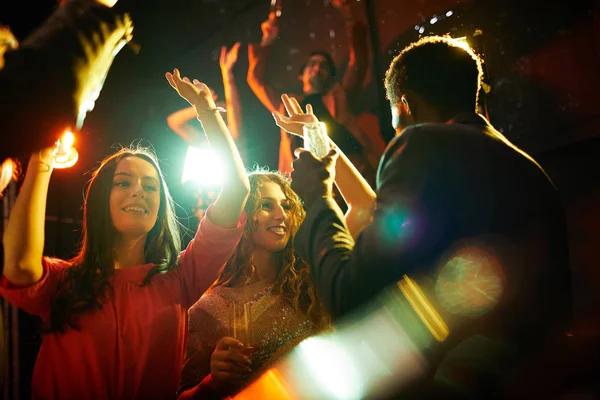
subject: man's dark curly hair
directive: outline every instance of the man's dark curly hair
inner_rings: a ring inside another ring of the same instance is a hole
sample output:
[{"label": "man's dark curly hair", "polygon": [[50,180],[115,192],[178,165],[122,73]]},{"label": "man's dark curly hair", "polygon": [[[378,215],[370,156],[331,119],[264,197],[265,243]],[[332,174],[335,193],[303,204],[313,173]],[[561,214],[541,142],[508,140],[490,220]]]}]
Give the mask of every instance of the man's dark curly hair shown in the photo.
[{"label": "man's dark curly hair", "polygon": [[392,104],[399,104],[402,96],[407,90],[415,93],[437,110],[440,115],[448,119],[461,112],[476,110],[479,92],[483,75],[482,61],[466,43],[449,37],[435,36],[430,36],[422,38],[406,47],[392,61],[386,73],[385,82],[387,97]]}]

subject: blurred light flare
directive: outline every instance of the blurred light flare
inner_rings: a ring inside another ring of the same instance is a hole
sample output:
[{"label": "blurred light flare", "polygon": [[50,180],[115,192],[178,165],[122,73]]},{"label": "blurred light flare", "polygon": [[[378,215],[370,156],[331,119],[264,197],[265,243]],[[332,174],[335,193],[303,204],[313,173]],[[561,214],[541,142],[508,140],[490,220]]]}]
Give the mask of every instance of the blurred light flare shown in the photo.
[{"label": "blurred light flare", "polygon": [[499,302],[504,291],[504,273],[501,262],[497,256],[482,246],[472,244],[456,249],[442,266],[437,277],[435,287],[435,293],[443,309],[453,315],[465,317],[476,317],[491,311]]},{"label": "blurred light flare", "polygon": [[[427,372],[429,364],[424,355],[435,339],[444,341],[445,337],[434,338],[429,329],[422,324],[417,311],[399,288],[401,283],[390,288],[382,298],[382,305],[373,310],[367,310],[338,325],[333,333],[326,333],[306,339],[295,348],[291,354],[234,398],[238,400],[259,399],[324,399],[386,398]],[[422,308],[427,300],[416,282],[405,276],[402,281],[410,285],[409,296],[418,297],[412,301]],[[428,315],[434,314],[433,306],[429,304]]]},{"label": "blurred light flare", "polygon": [[353,360],[347,355],[342,346],[336,342],[335,338],[325,337],[312,337],[303,341],[299,346],[300,353],[314,380],[332,396],[328,398],[339,399],[358,399],[362,397],[363,390],[361,377],[357,372],[353,365]]},{"label": "blurred light flare", "polygon": [[296,398],[292,393],[291,389],[277,368],[271,368],[254,383],[234,397],[237,400],[272,399],[289,400]]},{"label": "blurred light flare", "polygon": [[222,161],[216,152],[209,148],[202,148],[189,146],[186,155],[182,176],[182,184],[190,181],[204,187],[220,185],[223,181],[223,166]]},{"label": "blurred light flare", "polygon": [[0,175],[0,197],[4,190],[8,185],[12,179],[17,179],[19,170],[18,165],[14,160],[8,158],[2,163]]},{"label": "blurred light flare", "polygon": [[450,331],[446,323],[431,303],[418,285],[406,275],[397,284],[405,297],[409,302],[424,324],[429,330],[434,338],[439,342],[443,342],[448,338]]},{"label": "blurred light flare", "polygon": [[60,169],[64,169],[72,167],[78,161],[79,155],[77,151],[73,146],[75,141],[75,136],[70,130],[66,130],[59,140],[55,143],[54,156],[54,168]]},{"label": "blurred light flare", "polygon": [[388,243],[396,243],[400,242],[403,245],[410,244],[415,238],[418,233],[418,228],[415,223],[414,219],[414,215],[410,215],[409,210],[398,208],[396,209],[387,211],[385,217],[383,225],[381,226],[382,232],[380,232],[384,241]]}]

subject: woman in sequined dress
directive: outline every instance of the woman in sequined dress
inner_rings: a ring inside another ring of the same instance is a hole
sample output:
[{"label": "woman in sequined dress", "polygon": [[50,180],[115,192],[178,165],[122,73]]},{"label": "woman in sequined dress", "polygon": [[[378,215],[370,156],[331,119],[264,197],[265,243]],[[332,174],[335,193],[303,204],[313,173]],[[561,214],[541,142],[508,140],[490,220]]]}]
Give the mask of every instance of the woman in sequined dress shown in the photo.
[{"label": "woman in sequined dress", "polygon": [[[249,174],[251,190],[245,211],[248,216],[243,235],[233,255],[224,267],[214,285],[189,311],[189,331],[186,357],[183,368],[178,399],[211,398],[224,398],[238,391],[283,357],[287,352],[304,339],[328,327],[328,318],[322,307],[311,279],[308,265],[295,254],[293,239],[306,214],[298,197],[291,188],[288,180],[278,173],[259,171]],[[375,200],[375,193],[345,155],[338,149],[339,157],[336,168],[336,183],[348,207],[344,220],[355,238],[367,223]],[[282,99],[289,116],[275,115],[276,123],[291,134],[302,135],[303,124],[319,122],[308,107],[305,114],[295,99],[284,95]],[[241,309],[245,303],[250,310],[247,323],[253,337],[244,343],[234,337],[232,308]]]},{"label": "woman in sequined dress", "polygon": [[[206,398],[223,398],[238,391],[302,340],[319,332],[328,325],[328,319],[317,297],[316,290],[311,281],[308,265],[296,256],[293,245],[293,238],[303,219],[305,214],[297,195],[293,192],[287,179],[278,173],[258,171],[248,175],[251,186],[250,197],[246,206],[248,218],[241,241],[210,290],[189,310],[189,332],[186,358],[184,363],[179,394],[179,399]],[[252,343],[243,343],[232,337],[232,308],[234,304],[238,306],[248,304],[251,311],[249,324],[253,335]],[[250,347],[254,349],[250,355],[246,350]]]}]

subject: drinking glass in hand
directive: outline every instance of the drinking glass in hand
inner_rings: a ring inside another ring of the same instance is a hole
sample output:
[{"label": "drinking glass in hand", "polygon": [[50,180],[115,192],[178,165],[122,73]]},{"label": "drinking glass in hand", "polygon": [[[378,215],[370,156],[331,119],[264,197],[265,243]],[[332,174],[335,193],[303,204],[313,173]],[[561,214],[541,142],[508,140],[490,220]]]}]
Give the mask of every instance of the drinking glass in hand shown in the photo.
[{"label": "drinking glass in hand", "polygon": [[254,351],[254,340],[252,326],[251,304],[248,303],[238,304],[233,303],[231,307],[231,336],[243,343],[245,347],[240,352],[244,355],[249,357]]},{"label": "drinking glass in hand", "polygon": [[310,151],[316,158],[323,158],[328,154],[331,148],[330,145],[326,125],[322,122],[303,125],[304,143],[304,148]]}]

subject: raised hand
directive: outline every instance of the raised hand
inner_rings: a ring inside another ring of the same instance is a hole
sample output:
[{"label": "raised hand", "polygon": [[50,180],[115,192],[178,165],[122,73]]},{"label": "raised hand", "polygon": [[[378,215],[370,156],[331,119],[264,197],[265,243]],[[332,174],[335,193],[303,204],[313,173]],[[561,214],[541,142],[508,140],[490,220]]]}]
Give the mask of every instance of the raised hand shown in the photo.
[{"label": "raised hand", "polygon": [[284,105],[289,116],[285,116],[276,111],[272,114],[277,125],[289,133],[303,137],[303,126],[309,124],[314,124],[319,122],[317,117],[313,113],[313,109],[309,103],[306,107],[306,113],[304,112],[296,99],[285,94],[283,94],[281,98]]},{"label": "raised hand", "polygon": [[214,109],[216,106],[210,90],[207,85],[194,78],[193,84],[187,77],[181,78],[180,73],[178,69],[174,69],[173,73],[168,72],[165,74],[166,78],[172,87],[177,91],[180,96],[186,100],[199,111],[207,109]]},{"label": "raised hand", "polygon": [[236,42],[228,51],[224,45],[221,49],[220,58],[219,62],[222,73],[227,75],[231,73],[233,68],[237,61],[238,57],[239,48],[241,44],[240,42]]},{"label": "raised hand", "polygon": [[271,13],[266,21],[261,24],[262,35],[261,46],[269,46],[278,38],[279,34],[279,29],[278,20],[274,13]]}]

